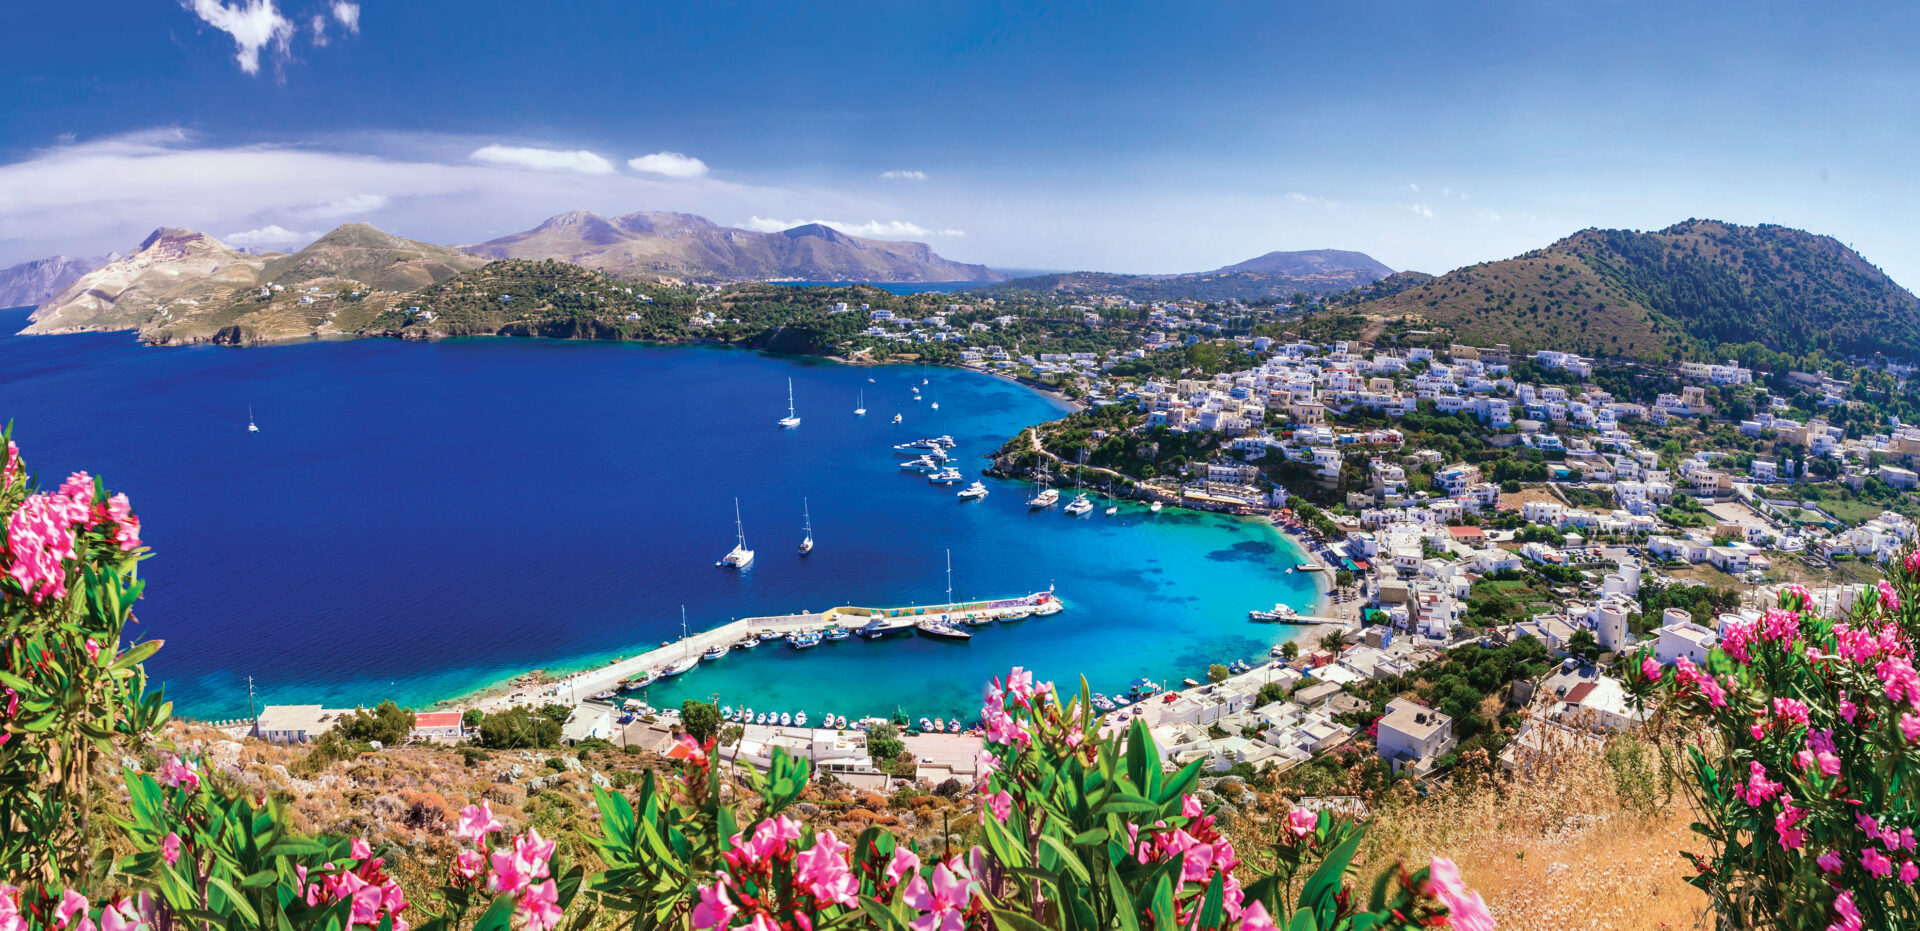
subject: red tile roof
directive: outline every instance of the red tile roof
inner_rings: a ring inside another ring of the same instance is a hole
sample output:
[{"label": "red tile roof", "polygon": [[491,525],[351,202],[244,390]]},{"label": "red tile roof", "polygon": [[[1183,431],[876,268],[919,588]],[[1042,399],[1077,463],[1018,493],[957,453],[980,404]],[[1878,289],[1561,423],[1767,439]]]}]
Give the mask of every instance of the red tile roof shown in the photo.
[{"label": "red tile roof", "polygon": [[1583,682],[1574,686],[1566,695],[1563,700],[1570,704],[1581,704],[1587,696],[1593,692],[1596,687],[1595,683],[1589,682]]},{"label": "red tile roof", "polygon": [[1468,525],[1449,526],[1449,533],[1456,539],[1475,539],[1484,538],[1485,534],[1480,527]]},{"label": "red tile roof", "polygon": [[463,712],[457,711],[442,711],[440,712],[425,712],[416,714],[415,728],[444,727],[457,726],[461,724]]}]

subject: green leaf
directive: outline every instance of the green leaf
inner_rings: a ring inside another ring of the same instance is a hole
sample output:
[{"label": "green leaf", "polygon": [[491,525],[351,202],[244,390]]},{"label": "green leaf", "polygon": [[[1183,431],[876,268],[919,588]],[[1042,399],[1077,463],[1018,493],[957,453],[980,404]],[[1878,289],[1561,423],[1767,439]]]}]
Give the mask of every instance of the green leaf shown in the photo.
[{"label": "green leaf", "polygon": [[1080,882],[1087,884],[1092,882],[1090,875],[1077,853],[1053,835],[1046,834],[1041,836],[1041,843],[1057,853],[1068,871],[1074,875]]},{"label": "green leaf", "polygon": [[1004,931],[1054,931],[1027,915],[1005,909],[995,908],[989,912],[996,926]]},{"label": "green leaf", "polygon": [[1300,901],[1303,911],[1320,909],[1323,903],[1331,903],[1333,895],[1341,889],[1345,873],[1366,831],[1357,829],[1335,849],[1307,880],[1302,890]]},{"label": "green leaf", "polygon": [[515,903],[513,896],[501,896],[496,899],[475,923],[473,931],[508,931]]}]

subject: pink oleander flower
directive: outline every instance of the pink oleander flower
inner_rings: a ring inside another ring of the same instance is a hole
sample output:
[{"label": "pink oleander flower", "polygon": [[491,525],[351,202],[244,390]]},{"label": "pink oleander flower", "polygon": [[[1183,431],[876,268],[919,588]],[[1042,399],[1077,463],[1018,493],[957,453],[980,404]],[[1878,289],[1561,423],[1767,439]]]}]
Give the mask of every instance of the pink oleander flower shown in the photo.
[{"label": "pink oleander flower", "polygon": [[1842,690],[1838,707],[1838,712],[1842,719],[1849,723],[1855,723],[1858,712],[1858,706],[1849,699],[1846,692]]},{"label": "pink oleander flower", "polygon": [[160,845],[160,849],[163,859],[168,866],[172,866],[176,864],[179,858],[181,845],[181,840],[177,833],[170,832]]},{"label": "pink oleander flower", "polygon": [[457,855],[454,866],[454,870],[463,880],[471,882],[479,877],[486,867],[487,859],[484,854],[476,850],[464,850]]},{"label": "pink oleander flower", "polygon": [[520,896],[516,904],[515,913],[524,923],[524,931],[548,931],[559,923],[563,913],[558,904],[557,887],[553,880],[530,885]]},{"label": "pink oleander flower", "polygon": [[1279,931],[1276,925],[1264,908],[1263,904],[1257,900],[1247,905],[1241,919],[1240,931]]},{"label": "pink oleander flower", "polygon": [[1455,864],[1448,858],[1436,857],[1431,861],[1429,875],[1433,894],[1447,910],[1450,926],[1461,931],[1493,931],[1497,926],[1480,895],[1466,887]]},{"label": "pink oleander flower", "polygon": [[147,922],[132,899],[121,899],[103,906],[100,922],[100,931],[134,931]]},{"label": "pink oleander flower", "polygon": [[1807,727],[1809,720],[1809,708],[1805,703],[1789,698],[1775,698],[1772,702],[1772,710],[1775,717],[1788,728]]},{"label": "pink oleander flower", "polygon": [[859,882],[851,872],[846,855],[851,848],[848,844],[838,841],[832,831],[825,831],[818,835],[813,846],[800,853],[795,860],[795,878],[804,885],[819,903],[831,903],[850,907],[857,904]]},{"label": "pink oleander flower", "polygon": [[1903,656],[1890,656],[1875,667],[1876,676],[1882,681],[1887,699],[1891,702],[1905,700],[1916,710],[1920,710],[1920,672]]},{"label": "pink oleander flower", "polygon": [[692,920],[694,928],[703,931],[726,928],[739,910],[729,898],[725,877],[711,885],[700,887],[700,902],[693,911]]},{"label": "pink oleander flower", "polygon": [[494,894],[512,893],[516,894],[528,886],[532,879],[522,867],[511,849],[498,849],[490,855],[491,869],[487,879],[486,890]]},{"label": "pink oleander flower", "polygon": [[1842,890],[1837,895],[1834,904],[1835,912],[1840,916],[1840,920],[1828,926],[1828,931],[1864,931],[1864,922],[1863,917],[1855,905],[1850,891]]},{"label": "pink oleander flower", "polygon": [[6,445],[4,466],[0,466],[0,491],[10,490],[16,478],[22,471],[21,461],[17,445],[9,440]]},{"label": "pink oleander flower", "polygon": [[1920,740],[1920,718],[1911,713],[1903,713],[1898,722],[1898,726],[1904,740],[1910,743]]},{"label": "pink oleander flower", "polygon": [[1009,793],[1003,790],[986,797],[985,802],[988,811],[995,820],[1004,824],[1011,813],[1012,805],[1012,799]]},{"label": "pink oleander flower", "polygon": [[369,843],[363,838],[356,837],[350,841],[349,858],[356,860],[369,860],[372,856],[372,851]]},{"label": "pink oleander flower", "polygon": [[541,879],[549,876],[549,862],[554,854],[557,845],[555,840],[543,840],[534,828],[528,828],[527,832],[513,840],[513,856],[518,867],[529,879]]},{"label": "pink oleander flower", "polygon": [[1201,801],[1194,794],[1184,794],[1182,800],[1182,816],[1188,818],[1198,818],[1204,814],[1204,807]]},{"label": "pink oleander flower", "polygon": [[108,498],[107,509],[108,518],[114,525],[113,539],[120,547],[122,551],[130,552],[141,546],[139,518],[132,513],[130,502],[126,494],[120,493]]},{"label": "pink oleander flower", "polygon": [[1899,596],[1891,584],[1886,579],[1882,579],[1876,584],[1879,591],[1879,604],[1885,612],[1893,612],[1898,610],[1900,606]]},{"label": "pink oleander flower", "polygon": [[1643,678],[1650,682],[1657,682],[1662,678],[1663,669],[1653,656],[1649,655],[1643,657],[1640,668]]},{"label": "pink oleander flower", "polygon": [[476,805],[468,805],[460,811],[454,832],[458,837],[481,844],[488,833],[503,829],[503,825],[491,815],[489,804],[484,801]]},{"label": "pink oleander flower", "polygon": [[1286,828],[1296,837],[1304,837],[1312,833],[1317,829],[1318,817],[1316,813],[1305,809],[1295,808],[1288,813]]},{"label": "pink oleander flower", "polygon": [[1006,681],[1006,691],[1012,694],[1021,704],[1025,704],[1033,695],[1035,691],[1034,680],[1032,673],[1017,666],[1010,671]]},{"label": "pink oleander flower", "polygon": [[1806,810],[1794,807],[1790,795],[1781,796],[1783,810],[1775,819],[1775,830],[1779,837],[1779,842],[1783,849],[1802,849],[1807,832],[1794,826],[1807,814]]},{"label": "pink oleander flower", "polygon": [[1784,787],[1781,783],[1768,780],[1766,768],[1759,761],[1751,761],[1750,766],[1750,776],[1747,782],[1736,786],[1734,790],[1736,795],[1752,807],[1760,807],[1780,793]]},{"label": "pink oleander flower", "polygon": [[60,902],[54,912],[55,928],[65,928],[74,914],[78,914],[86,921],[89,903],[85,896],[70,888],[64,891]]},{"label": "pink oleander flower", "polygon": [[184,762],[176,755],[170,755],[160,768],[158,774],[158,781],[169,787],[185,786],[190,791],[197,791],[200,785],[200,777],[193,764]]},{"label": "pink oleander flower", "polygon": [[6,536],[7,563],[5,571],[37,605],[49,597],[58,599],[66,597],[66,576],[62,561],[76,558],[75,538],[64,510],[67,500],[44,494],[37,494],[28,497],[7,519]]},{"label": "pink oleander flower", "polygon": [[762,821],[750,839],[743,840],[737,833],[732,840],[735,850],[728,853],[730,862],[737,858],[746,863],[757,863],[770,858],[801,837],[801,826],[783,814],[773,819]]},{"label": "pink oleander flower", "polygon": [[1823,871],[1836,874],[1840,872],[1843,866],[1843,860],[1837,851],[1829,850],[1816,858],[1816,863]]},{"label": "pink oleander flower", "polygon": [[1913,861],[1907,859],[1901,863],[1898,872],[1898,879],[1908,885],[1913,885],[1916,879],[1920,879],[1920,867],[1916,867]]},{"label": "pink oleander flower", "polygon": [[1893,873],[1892,861],[1874,848],[1868,847],[1863,850],[1860,857],[1860,863],[1863,868],[1879,879],[1888,879]]},{"label": "pink oleander flower", "polygon": [[898,846],[884,873],[886,884],[893,885],[900,883],[904,877],[915,877],[920,866],[920,860],[914,852],[905,846]]},{"label": "pink oleander flower", "polygon": [[969,892],[967,883],[957,877],[944,863],[934,866],[931,883],[916,875],[904,892],[904,902],[922,914],[908,924],[912,931],[964,931],[965,925],[963,914],[968,904]]},{"label": "pink oleander flower", "polygon": [[19,888],[0,882],[0,931],[27,931],[27,921],[20,913]]}]

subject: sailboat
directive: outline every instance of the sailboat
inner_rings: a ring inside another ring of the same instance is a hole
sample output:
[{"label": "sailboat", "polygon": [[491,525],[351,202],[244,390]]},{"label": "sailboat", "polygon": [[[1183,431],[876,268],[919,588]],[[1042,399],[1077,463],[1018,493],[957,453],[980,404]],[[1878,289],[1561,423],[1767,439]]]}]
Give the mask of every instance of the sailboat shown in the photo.
[{"label": "sailboat", "polygon": [[864,405],[864,390],[859,391],[859,397],[856,408],[854,412],[856,416],[863,416],[868,412]]},{"label": "sailboat", "polygon": [[259,429],[254,420],[253,412],[249,406],[249,421],[247,427],[248,433],[258,433]]},{"label": "sailboat", "polygon": [[1036,495],[1027,502],[1029,507],[1036,509],[1050,507],[1058,501],[1060,492],[1048,486],[1047,482],[1049,477],[1045,467],[1045,462],[1042,460],[1039,478],[1040,490]]},{"label": "sailboat", "polygon": [[944,613],[938,616],[930,616],[922,619],[915,625],[921,633],[940,639],[966,640],[972,635],[963,629],[954,619],[953,610],[951,552],[949,548],[946,552],[947,572],[947,590],[948,600]]},{"label": "sailboat", "polygon": [[[699,657],[691,653],[690,645],[680,660],[673,661],[661,669],[661,676],[675,676],[690,670],[699,663]],[[683,632],[682,643],[689,644],[688,628],[684,606],[681,607]]]},{"label": "sailboat", "polygon": [[754,551],[745,547],[743,525],[741,521],[737,498],[735,498],[737,544],[722,560],[716,563],[717,566],[739,569],[747,568],[752,562],[754,558]]},{"label": "sailboat", "polygon": [[807,503],[807,499],[803,498],[803,515],[805,535],[799,547],[799,554],[804,556],[810,553],[814,547],[814,541],[811,534],[810,511]]},{"label": "sailboat", "polygon": [[794,428],[800,425],[801,419],[795,415],[793,391],[791,380],[789,378],[789,413],[787,417],[783,418],[778,421],[779,425],[784,428]]},{"label": "sailboat", "polygon": [[930,406],[931,409],[936,410],[940,409],[940,404],[936,393],[935,397]]}]

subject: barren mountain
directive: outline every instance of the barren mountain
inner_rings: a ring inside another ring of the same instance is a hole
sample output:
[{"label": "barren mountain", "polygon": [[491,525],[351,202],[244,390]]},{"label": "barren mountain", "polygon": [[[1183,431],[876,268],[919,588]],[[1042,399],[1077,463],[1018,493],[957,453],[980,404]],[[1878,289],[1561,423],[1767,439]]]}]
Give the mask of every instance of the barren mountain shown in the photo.
[{"label": "barren mountain", "polygon": [[37,305],[58,293],[87,272],[104,264],[112,258],[72,258],[64,256],[53,257],[28,261],[0,270],[0,307],[15,307]]},{"label": "barren mountain", "polygon": [[1340,250],[1314,250],[1294,252],[1272,252],[1246,261],[1207,272],[1167,275],[1145,275],[1090,272],[1058,273],[1015,279],[991,286],[986,291],[1004,293],[1091,295],[1114,294],[1145,301],[1191,298],[1199,300],[1286,300],[1301,292],[1316,297],[1367,286],[1393,274],[1393,270],[1364,253]]},{"label": "barren mountain", "polygon": [[981,265],[963,264],[944,259],[923,243],[880,241],[851,236],[815,223],[772,234],[719,226],[699,216],[666,212],[643,212],[608,218],[584,210],[557,215],[533,229],[464,248],[467,252],[487,258],[557,259],[620,276],[675,277],[705,279],[797,278],[818,280],[903,281],[1000,281],[1004,277]]},{"label": "barren mountain", "polygon": [[295,253],[269,261],[263,272],[262,281],[289,287],[318,280],[357,282],[378,291],[413,291],[483,265],[485,261],[452,248],[400,238],[365,223],[351,223],[336,229]]},{"label": "barren mountain", "polygon": [[155,231],[134,251],[80,277],[36,309],[25,332],[41,334],[99,330],[139,329],[166,319],[177,310],[187,311],[209,301],[223,302],[237,290],[257,284],[268,258],[247,255],[226,247],[213,237],[184,229],[164,228]]}]

